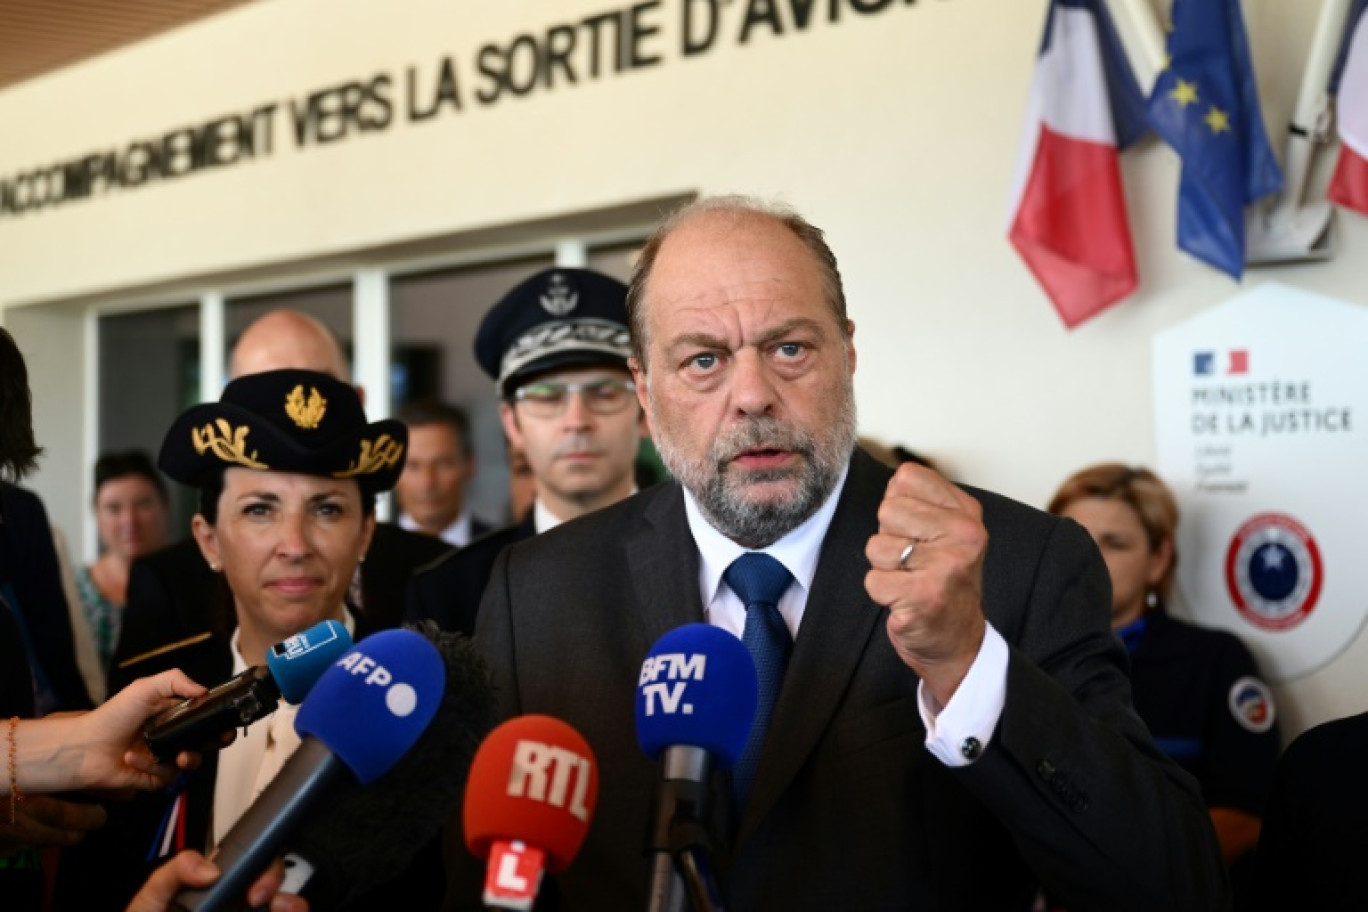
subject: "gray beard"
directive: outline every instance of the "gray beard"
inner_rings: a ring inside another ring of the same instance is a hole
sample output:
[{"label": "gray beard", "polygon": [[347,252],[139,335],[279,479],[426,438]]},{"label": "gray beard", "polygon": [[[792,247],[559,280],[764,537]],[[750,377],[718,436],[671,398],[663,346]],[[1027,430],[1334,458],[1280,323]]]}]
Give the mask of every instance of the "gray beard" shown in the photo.
[{"label": "gray beard", "polygon": [[[663,464],[691,493],[708,522],[732,540],[752,550],[767,547],[802,524],[819,510],[835,488],[855,446],[857,422],[853,396],[847,391],[847,406],[841,409],[836,424],[823,439],[769,417],[747,419],[715,439],[705,460],[692,462],[670,441],[659,436],[655,442]],[[799,467],[744,473],[744,477],[733,474],[732,460],[739,452],[764,446],[785,449],[800,457]],[[780,501],[754,501],[745,495],[750,484],[790,479],[797,476],[801,482],[796,496]]]}]

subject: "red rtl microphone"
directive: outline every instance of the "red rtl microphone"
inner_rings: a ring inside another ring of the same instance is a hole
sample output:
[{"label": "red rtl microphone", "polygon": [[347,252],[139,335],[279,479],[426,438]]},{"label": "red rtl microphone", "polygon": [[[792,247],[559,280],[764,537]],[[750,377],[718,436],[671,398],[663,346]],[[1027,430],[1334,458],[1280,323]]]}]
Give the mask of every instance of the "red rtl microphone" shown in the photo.
[{"label": "red rtl microphone", "polygon": [[597,763],[587,742],[572,726],[550,716],[528,715],[509,720],[493,730],[476,751],[467,785],[463,812],[466,843],[471,852],[487,862],[484,902],[488,908],[528,911],[532,908],[545,869],[559,874],[568,867],[585,839],[596,802],[598,787]]}]

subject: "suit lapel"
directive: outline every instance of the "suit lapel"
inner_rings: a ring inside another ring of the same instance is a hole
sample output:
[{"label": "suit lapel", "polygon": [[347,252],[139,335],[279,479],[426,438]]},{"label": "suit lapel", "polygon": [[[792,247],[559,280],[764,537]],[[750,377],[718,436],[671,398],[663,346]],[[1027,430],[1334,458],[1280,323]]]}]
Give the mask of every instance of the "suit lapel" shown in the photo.
[{"label": "suit lapel", "polygon": [[699,557],[688,527],[681,489],[677,483],[669,483],[637,496],[647,499],[635,528],[629,528],[625,547],[634,603],[638,608],[632,613],[639,623],[642,642],[641,655],[643,659],[653,644],[667,632],[681,625],[703,621],[703,608],[699,591]]},{"label": "suit lapel", "polygon": [[877,531],[877,509],[891,474],[857,448],[836,512],[822,546],[818,565],[752,791],[740,823],[736,844],[743,842],[783,792],[806,761],[832,719],[872,637],[881,630],[882,608],[871,601],[863,585],[869,566],[863,552],[869,537]]}]

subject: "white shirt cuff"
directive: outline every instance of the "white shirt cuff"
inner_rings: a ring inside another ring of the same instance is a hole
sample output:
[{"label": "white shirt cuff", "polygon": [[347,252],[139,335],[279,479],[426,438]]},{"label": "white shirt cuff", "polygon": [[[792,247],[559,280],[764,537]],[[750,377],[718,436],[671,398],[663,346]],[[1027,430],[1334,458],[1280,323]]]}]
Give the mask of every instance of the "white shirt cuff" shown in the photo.
[{"label": "white shirt cuff", "polygon": [[963,767],[974,761],[988,745],[1005,705],[1006,681],[1009,653],[1007,645],[999,633],[990,625],[986,625],[985,634],[978,653],[968,672],[947,705],[933,713],[924,680],[918,687],[918,706],[927,734],[925,746],[939,760],[949,767]]}]

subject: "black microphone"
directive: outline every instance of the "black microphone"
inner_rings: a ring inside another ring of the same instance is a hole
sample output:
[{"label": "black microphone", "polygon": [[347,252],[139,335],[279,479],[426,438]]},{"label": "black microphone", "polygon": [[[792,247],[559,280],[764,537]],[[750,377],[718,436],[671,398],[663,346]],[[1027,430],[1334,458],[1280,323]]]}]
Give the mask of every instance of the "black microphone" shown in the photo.
[{"label": "black microphone", "polygon": [[321,807],[287,843],[285,890],[302,894],[316,909],[332,909],[354,901],[401,872],[429,842],[441,843],[438,837],[462,796],[477,748],[493,726],[494,702],[487,666],[467,636],[440,631],[429,621],[414,628],[435,644],[446,668],[446,690],[436,715],[415,744],[392,769],[368,786],[350,792]]},{"label": "black microphone", "polygon": [[343,624],[329,619],[272,646],[267,653],[265,666],[254,666],[200,696],[187,699],[152,718],[144,728],[144,739],[154,756],[160,761],[169,762],[182,751],[203,751],[219,748],[224,736],[274,712],[281,697],[291,704],[299,704],[326,669],[352,645],[352,639]]},{"label": "black microphone", "polygon": [[363,640],[321,676],[301,706],[295,722],[302,744],[209,856],[221,869],[221,878],[204,890],[181,891],[176,900],[176,909],[215,912],[235,908],[253,881],[281,851],[286,840],[308,815],[340,788],[352,783],[371,784],[393,767],[429,725],[445,695],[445,669],[441,655],[431,642],[411,630],[388,630]]},{"label": "black microphone", "polygon": [[636,728],[639,745],[647,755],[661,762],[661,777],[657,787],[647,846],[652,866],[648,902],[649,912],[674,912],[687,906],[697,912],[721,909],[721,900],[711,872],[712,834],[710,816],[712,796],[709,784],[713,768],[730,769],[745,748],[756,714],[758,686],[754,662],[738,637],[709,624],[693,624],[674,629],[659,639],[642,665],[636,695]]}]

